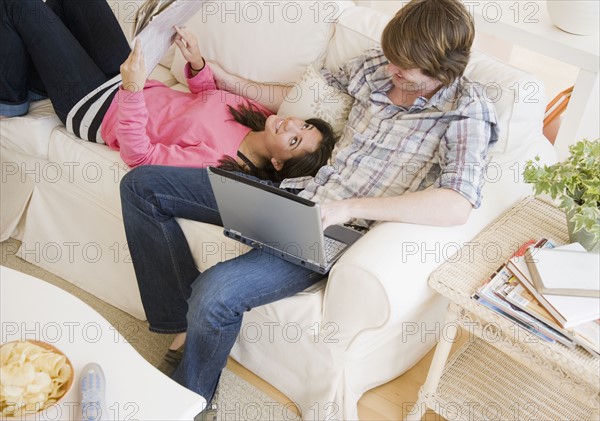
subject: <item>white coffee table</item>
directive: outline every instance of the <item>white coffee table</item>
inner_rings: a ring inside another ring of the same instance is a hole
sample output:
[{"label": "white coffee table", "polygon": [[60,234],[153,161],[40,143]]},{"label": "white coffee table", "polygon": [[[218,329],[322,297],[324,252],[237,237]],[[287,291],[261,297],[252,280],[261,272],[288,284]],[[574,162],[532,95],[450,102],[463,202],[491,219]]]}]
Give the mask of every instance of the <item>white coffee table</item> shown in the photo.
[{"label": "white coffee table", "polygon": [[109,414],[107,420],[192,420],[205,406],[206,402],[203,397],[179,385],[150,364],[97,312],[78,298],[46,282],[0,265],[0,343],[23,339],[39,340],[51,343],[66,354],[74,366],[76,383],[62,403],[51,416],[53,420],[79,420],[81,410],[78,404],[78,375],[83,366],[89,362],[97,362],[102,366],[107,382],[106,401]]}]

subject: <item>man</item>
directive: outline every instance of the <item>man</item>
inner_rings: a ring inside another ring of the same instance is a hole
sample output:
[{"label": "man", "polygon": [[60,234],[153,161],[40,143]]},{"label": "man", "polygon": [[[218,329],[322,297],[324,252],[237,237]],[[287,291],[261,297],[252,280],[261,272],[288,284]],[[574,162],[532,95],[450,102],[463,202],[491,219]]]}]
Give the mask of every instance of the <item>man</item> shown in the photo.
[{"label": "man", "polygon": [[[323,226],[351,221],[367,224],[377,221],[397,221],[420,224],[451,225],[465,223],[472,209],[480,205],[487,150],[497,139],[496,117],[492,106],[484,101],[481,87],[463,77],[474,36],[473,21],[459,0],[413,0],[401,9],[384,30],[381,49],[374,49],[344,65],[337,75],[325,72],[329,82],[356,98],[349,120],[336,149],[333,164],[322,168],[314,179],[285,180],[280,187],[301,189],[300,196],[322,203]],[[123,180],[121,186],[124,222],[144,306],[152,332],[179,333],[166,358],[176,367],[173,378],[211,400],[220,375],[240,328],[244,311],[300,292],[320,279],[320,275],[256,249],[199,274],[176,217],[222,224],[205,170],[147,166],[132,170]]]}]

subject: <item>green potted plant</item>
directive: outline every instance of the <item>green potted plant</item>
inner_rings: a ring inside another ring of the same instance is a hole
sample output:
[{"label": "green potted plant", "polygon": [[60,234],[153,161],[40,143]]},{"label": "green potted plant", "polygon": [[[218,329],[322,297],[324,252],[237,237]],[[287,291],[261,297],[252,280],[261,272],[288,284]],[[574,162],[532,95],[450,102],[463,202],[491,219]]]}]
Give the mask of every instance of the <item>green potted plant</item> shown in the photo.
[{"label": "green potted plant", "polygon": [[547,194],[553,199],[558,199],[558,206],[566,212],[569,235],[572,242],[579,242],[589,251],[600,251],[600,143],[598,139],[592,141],[585,139],[574,144],[569,147],[569,157],[564,161],[548,166],[539,166],[539,157],[526,162],[523,175],[526,182],[534,185],[536,195]]}]

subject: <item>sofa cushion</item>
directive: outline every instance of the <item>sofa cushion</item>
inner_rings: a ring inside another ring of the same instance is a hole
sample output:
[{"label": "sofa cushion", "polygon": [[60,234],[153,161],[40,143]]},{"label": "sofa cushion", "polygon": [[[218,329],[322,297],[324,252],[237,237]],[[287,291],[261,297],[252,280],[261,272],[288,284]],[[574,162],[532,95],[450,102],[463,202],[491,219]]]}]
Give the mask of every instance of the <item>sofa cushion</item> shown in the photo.
[{"label": "sofa cushion", "polygon": [[52,131],[58,126],[63,125],[56,115],[50,101],[48,99],[31,103],[29,111],[26,115],[2,120],[0,124],[0,138],[3,146],[10,149],[32,156],[46,159],[48,155],[49,142]]},{"label": "sofa cushion", "polygon": [[277,114],[282,117],[294,116],[302,119],[319,118],[324,120],[331,124],[337,136],[341,135],[353,103],[353,98],[349,95],[330,85],[320,73],[313,65],[309,65],[303,75],[299,82],[295,84],[280,107]]},{"label": "sofa cushion", "polygon": [[502,62],[479,51],[473,51],[465,73],[467,77],[484,85],[484,96],[495,105],[498,116],[498,122],[500,130],[499,139],[492,152],[496,154],[509,153],[520,148],[524,143],[528,143],[542,134],[543,130],[543,121],[547,100],[543,83],[533,75]]},{"label": "sofa cushion", "polygon": [[360,56],[365,51],[375,46],[380,44],[381,34],[385,26],[390,21],[390,16],[370,8],[360,7],[354,7],[345,10],[341,13],[335,28],[335,32],[328,49],[324,64],[326,68],[332,71],[338,70],[340,66],[350,59]]},{"label": "sofa cushion", "polygon": [[66,132],[66,128],[62,127],[55,130],[50,139],[48,156],[50,161],[48,168],[45,172],[46,179],[51,181],[60,177],[74,187],[79,188],[81,194],[101,206],[114,215],[121,218],[121,211],[119,185],[121,179],[129,170],[120,157],[118,152],[111,149],[105,145],[82,140]]},{"label": "sofa cushion", "polygon": [[[299,80],[308,64],[316,60],[323,62],[324,54],[332,34],[335,20],[342,10],[354,4],[350,1],[312,2],[282,1],[222,2],[206,2],[202,9],[185,25],[197,35],[203,56],[208,60],[216,61],[227,71],[253,81],[262,82],[277,82],[284,83]],[[181,83],[185,83],[183,68],[185,61],[180,52],[176,51],[171,70]],[[218,36],[225,32],[227,36]]]}]

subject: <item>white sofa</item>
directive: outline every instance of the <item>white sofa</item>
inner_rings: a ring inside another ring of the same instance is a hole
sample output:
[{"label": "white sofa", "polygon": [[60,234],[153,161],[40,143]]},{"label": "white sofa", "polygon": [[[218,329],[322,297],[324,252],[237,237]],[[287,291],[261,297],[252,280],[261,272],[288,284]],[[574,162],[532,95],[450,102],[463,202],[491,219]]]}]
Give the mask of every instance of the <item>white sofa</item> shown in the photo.
[{"label": "white sofa", "polygon": [[[380,223],[346,253],[326,279],[299,295],[251,310],[244,318],[244,327],[231,356],[287,395],[298,405],[305,418],[357,419],[357,401],[365,391],[393,379],[410,368],[428,352],[443,329],[441,325],[446,302],[426,286],[429,273],[515,202],[532,192],[521,180],[522,162],[539,154],[546,163],[556,159],[553,148],[542,135],[542,118],[546,102],[542,84],[534,77],[475,51],[467,75],[487,85],[489,96],[495,100],[501,123],[501,139],[493,151],[482,207],[474,212],[467,224],[458,227],[442,228],[395,223]],[[102,145],[89,143],[70,136],[54,115],[48,100],[35,103],[27,116],[0,121],[2,178],[1,191],[1,240],[11,236],[22,240],[19,256],[58,275],[136,317],[145,318],[127,248],[122,222],[118,184],[127,169],[117,153]],[[332,69],[376,43],[389,17],[348,1],[262,2],[227,2],[211,2],[186,25],[197,33],[206,58],[220,62],[228,71],[256,81],[285,82],[300,80],[307,65],[315,61]],[[221,228],[180,219],[200,270],[244,250],[223,236]],[[182,90],[182,58],[177,52],[174,58],[166,58],[152,76]],[[126,31],[131,20],[131,2],[111,2]],[[485,249],[475,245],[476,259]]]}]

